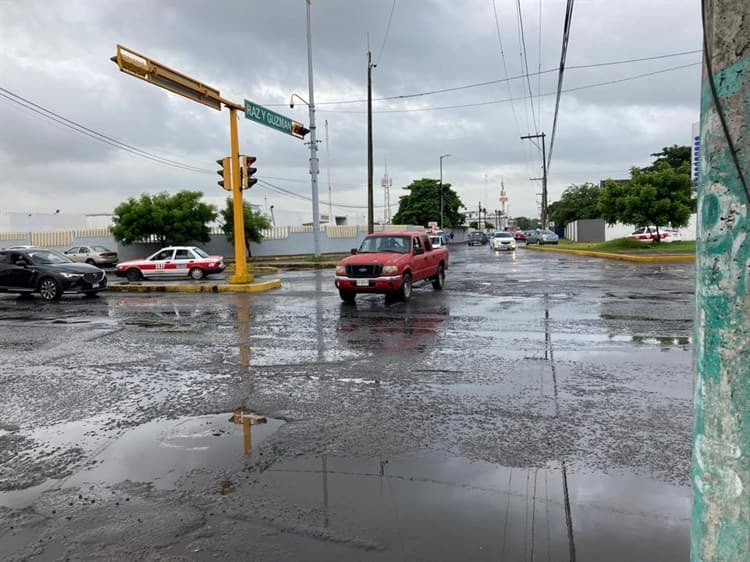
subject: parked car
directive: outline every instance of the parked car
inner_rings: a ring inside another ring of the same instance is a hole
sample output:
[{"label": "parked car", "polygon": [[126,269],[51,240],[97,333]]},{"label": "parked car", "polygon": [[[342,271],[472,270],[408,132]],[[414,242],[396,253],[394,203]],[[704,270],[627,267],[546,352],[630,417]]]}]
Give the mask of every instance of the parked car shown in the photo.
[{"label": "parked car", "polygon": [[[655,226],[647,226],[645,227],[641,227],[633,231],[628,237],[632,239],[648,243],[657,239],[657,230]],[[661,242],[666,242],[681,241],[682,237],[680,232],[678,230],[667,227],[659,227],[658,234]]]},{"label": "parked car", "polygon": [[434,234],[430,234],[429,237],[431,244],[433,248],[437,248],[447,246],[446,238],[444,233],[439,232]]},{"label": "parked car", "polygon": [[513,234],[514,240],[526,242],[527,238],[526,234],[522,231],[518,230],[513,232]]},{"label": "parked car", "polygon": [[115,272],[118,277],[125,277],[132,282],[138,281],[144,278],[161,277],[189,277],[193,279],[201,279],[210,274],[222,272],[226,267],[221,256],[211,256],[199,247],[185,246],[165,247],[145,259],[122,262],[118,264]]},{"label": "parked car", "polygon": [[23,294],[38,293],[45,301],[57,300],[65,293],[81,293],[91,297],[108,286],[105,272],[93,265],[74,262],[63,254],[54,250],[39,248],[0,250],[0,292],[7,292]]},{"label": "parked car", "polygon": [[527,237],[526,244],[535,244],[539,245],[548,244],[558,244],[559,239],[557,235],[553,232],[548,230],[537,229],[532,231]]},{"label": "parked car", "polygon": [[486,245],[488,242],[488,238],[484,232],[479,231],[475,231],[468,234],[467,241],[469,246],[478,245]]},{"label": "parked car", "polygon": [[512,232],[498,231],[493,234],[490,243],[493,251],[504,250],[512,251],[516,250],[516,243]]},{"label": "parked car", "polygon": [[103,246],[96,245],[92,246],[74,246],[65,251],[64,254],[74,261],[79,262],[88,263],[94,265],[112,266],[117,263],[118,256],[117,252],[111,250]]}]

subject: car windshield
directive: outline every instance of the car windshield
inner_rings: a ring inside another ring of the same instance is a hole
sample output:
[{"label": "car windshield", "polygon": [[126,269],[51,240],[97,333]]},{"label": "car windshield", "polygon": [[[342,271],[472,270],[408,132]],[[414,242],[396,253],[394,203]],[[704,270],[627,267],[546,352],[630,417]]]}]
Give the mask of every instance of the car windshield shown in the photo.
[{"label": "car windshield", "polygon": [[474,232],[470,234],[469,237],[474,238],[480,238],[482,237],[482,233],[476,232]]},{"label": "car windshield", "polygon": [[193,252],[202,258],[208,258],[209,254],[200,248],[195,247],[197,248],[193,248]]},{"label": "car windshield", "polygon": [[496,232],[494,235],[495,238],[511,238],[513,237],[512,233],[508,232]]},{"label": "car windshield", "polygon": [[357,253],[390,252],[403,254],[410,252],[411,242],[411,237],[401,236],[378,236],[374,237],[368,237],[364,239]]},{"label": "car windshield", "polygon": [[51,250],[34,250],[27,253],[32,262],[37,265],[54,264],[73,263],[73,261],[63,254],[59,252]]}]

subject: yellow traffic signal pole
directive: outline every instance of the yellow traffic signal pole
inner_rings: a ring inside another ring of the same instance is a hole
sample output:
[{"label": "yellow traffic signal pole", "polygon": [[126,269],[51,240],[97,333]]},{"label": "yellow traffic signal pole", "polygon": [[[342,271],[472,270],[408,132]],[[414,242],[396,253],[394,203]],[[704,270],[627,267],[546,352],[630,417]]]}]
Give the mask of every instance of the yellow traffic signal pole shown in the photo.
[{"label": "yellow traffic signal pole", "polygon": [[245,242],[244,215],[244,207],[242,199],[239,156],[239,147],[237,117],[237,106],[225,103],[229,110],[230,120],[230,150],[232,185],[234,229],[235,263],[235,273],[229,279],[229,283],[250,283],[254,277],[248,273],[247,266]]},{"label": "yellow traffic signal pole", "polygon": [[230,283],[250,283],[254,277],[248,273],[245,248],[244,211],[242,199],[240,172],[238,131],[236,109],[245,110],[243,106],[222,98],[218,89],[214,88],[121,45],[117,45],[116,55],[110,59],[117,64],[120,70],[135,77],[183,96],[187,98],[220,111],[223,106],[228,108],[230,113],[231,187],[233,197],[235,261],[235,274],[229,278]]}]

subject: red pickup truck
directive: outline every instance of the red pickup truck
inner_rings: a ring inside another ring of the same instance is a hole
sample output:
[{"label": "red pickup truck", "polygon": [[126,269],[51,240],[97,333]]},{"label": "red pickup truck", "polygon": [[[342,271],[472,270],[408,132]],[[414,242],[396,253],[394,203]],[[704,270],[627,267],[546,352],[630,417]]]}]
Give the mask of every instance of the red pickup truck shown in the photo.
[{"label": "red pickup truck", "polygon": [[447,247],[433,248],[428,235],[417,232],[371,233],[363,241],[359,248],[352,250],[352,255],[340,261],[336,266],[335,284],[343,301],[353,303],[358,293],[375,293],[398,298],[405,301],[410,298],[413,284],[430,281],[435,290],[442,290],[449,259]]}]

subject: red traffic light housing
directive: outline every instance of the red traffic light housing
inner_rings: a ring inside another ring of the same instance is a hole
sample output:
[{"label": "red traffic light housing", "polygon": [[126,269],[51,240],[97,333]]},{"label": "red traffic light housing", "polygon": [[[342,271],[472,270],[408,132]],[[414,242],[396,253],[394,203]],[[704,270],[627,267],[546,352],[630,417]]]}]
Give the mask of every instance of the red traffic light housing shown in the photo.
[{"label": "red traffic light housing", "polygon": [[291,132],[293,136],[300,138],[304,138],[305,135],[309,133],[310,130],[300,123],[292,120],[291,128]]},{"label": "red traffic light housing", "polygon": [[217,182],[224,190],[228,191],[232,191],[231,172],[231,159],[228,157],[215,161],[223,168],[217,171],[217,174],[221,176],[222,180]]},{"label": "red traffic light housing", "polygon": [[251,177],[257,172],[257,168],[253,167],[253,165],[257,159],[255,156],[240,156],[241,182],[241,189],[249,189],[258,182],[257,178]]}]

